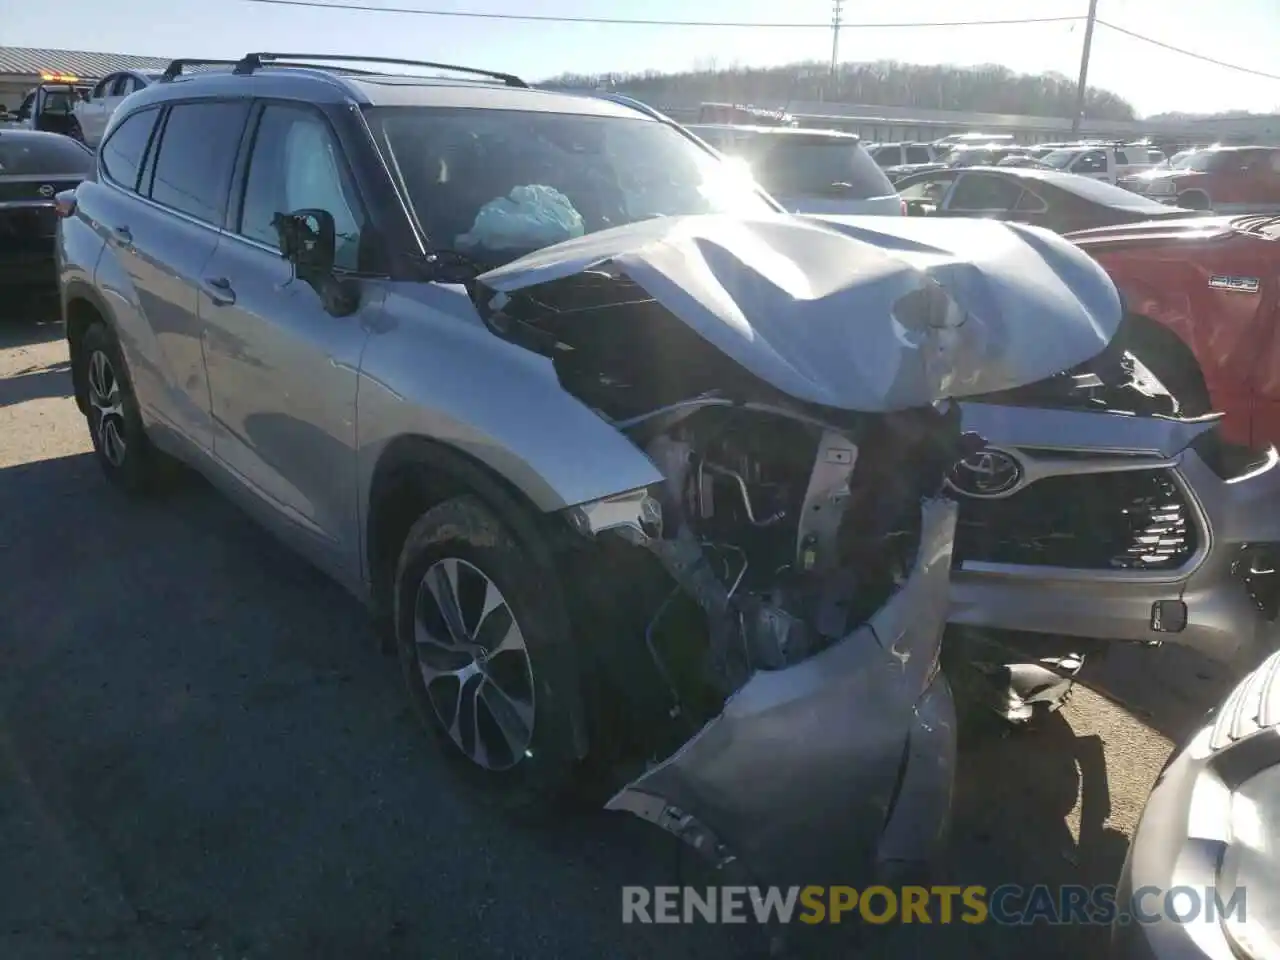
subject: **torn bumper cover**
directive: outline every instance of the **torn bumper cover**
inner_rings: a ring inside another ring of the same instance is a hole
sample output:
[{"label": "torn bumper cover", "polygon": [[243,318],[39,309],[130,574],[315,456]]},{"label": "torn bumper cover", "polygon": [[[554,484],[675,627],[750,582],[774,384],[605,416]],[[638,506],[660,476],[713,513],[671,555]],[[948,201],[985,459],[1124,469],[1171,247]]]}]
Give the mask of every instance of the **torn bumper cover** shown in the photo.
[{"label": "torn bumper cover", "polygon": [[718,866],[736,860],[756,882],[787,885],[858,882],[848,871],[871,862],[885,878],[909,875],[931,863],[948,832],[955,756],[955,716],[950,690],[937,664],[946,616],[956,505],[940,498],[923,503],[920,546],[915,565],[903,585],[877,613],[843,639],[798,664],[774,671],[757,671],[726,703],[723,711],[672,756],[628,785],[607,804],[608,809],[629,811],[684,839]]}]

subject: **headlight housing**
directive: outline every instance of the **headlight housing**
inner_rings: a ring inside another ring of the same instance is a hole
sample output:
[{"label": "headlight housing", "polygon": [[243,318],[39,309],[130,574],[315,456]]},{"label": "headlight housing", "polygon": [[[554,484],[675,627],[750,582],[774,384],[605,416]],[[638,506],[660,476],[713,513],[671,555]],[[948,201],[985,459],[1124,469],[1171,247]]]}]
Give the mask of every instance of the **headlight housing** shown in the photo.
[{"label": "headlight housing", "polygon": [[1154,195],[1173,195],[1175,192],[1175,185],[1173,181],[1169,179],[1152,179],[1146,187],[1146,193]]}]

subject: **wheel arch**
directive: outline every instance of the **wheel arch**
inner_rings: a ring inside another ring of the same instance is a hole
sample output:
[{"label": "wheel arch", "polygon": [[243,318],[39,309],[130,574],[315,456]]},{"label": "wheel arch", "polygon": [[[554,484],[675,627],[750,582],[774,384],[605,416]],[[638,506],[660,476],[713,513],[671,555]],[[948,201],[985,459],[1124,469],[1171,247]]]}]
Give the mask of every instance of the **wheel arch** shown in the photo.
[{"label": "wheel arch", "polygon": [[62,293],[62,308],[68,346],[75,401],[82,414],[87,409],[87,381],[80,350],[80,345],[86,332],[93,323],[100,322],[112,327],[111,313],[94,287],[84,282],[76,280],[68,283]]},{"label": "wheel arch", "polygon": [[[556,557],[573,534],[567,524],[556,525],[553,515],[541,510],[525,494],[491,468],[457,448],[423,435],[402,435],[387,443],[374,467],[365,514],[365,556],[370,582],[370,603],[376,617],[390,624],[392,618],[394,582],[399,556],[411,527],[428,509],[464,493],[476,497],[497,515],[541,569],[559,573],[561,569]],[[586,757],[590,741],[585,704],[579,690],[567,703],[577,757]],[[566,611],[570,605],[559,576],[551,576],[545,587],[558,593],[557,599]]]},{"label": "wheel arch", "polygon": [[1203,207],[1195,207],[1187,209],[1196,209],[1213,210],[1212,201],[1208,193],[1203,188],[1197,187],[1192,187],[1179,192],[1176,198],[1179,206],[1185,206],[1184,202],[1184,198],[1192,197],[1201,199],[1203,203]]},{"label": "wheel arch", "polygon": [[[1166,371],[1175,370],[1190,378],[1191,382],[1182,385],[1203,392],[1205,400],[1209,400],[1207,384],[1203,369],[1193,349],[1180,334],[1169,326],[1145,314],[1127,310],[1116,338],[1122,347],[1132,350],[1140,359],[1151,358],[1150,367]],[[1172,390],[1174,384],[1165,384]]]},{"label": "wheel arch", "polygon": [[548,514],[537,506],[526,494],[492,468],[458,448],[423,435],[411,434],[398,436],[384,446],[373,470],[364,509],[364,558],[375,612],[381,616],[390,611],[392,581],[398,556],[411,526],[423,513],[442,502],[463,493],[475,495],[498,514],[525,547],[535,554],[538,560],[554,566],[553,542],[557,531]]}]

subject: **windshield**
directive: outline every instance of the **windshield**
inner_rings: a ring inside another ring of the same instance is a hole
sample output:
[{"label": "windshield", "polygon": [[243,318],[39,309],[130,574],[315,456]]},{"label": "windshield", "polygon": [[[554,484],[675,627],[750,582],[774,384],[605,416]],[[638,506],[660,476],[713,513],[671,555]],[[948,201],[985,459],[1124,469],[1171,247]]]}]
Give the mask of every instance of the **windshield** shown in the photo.
[{"label": "windshield", "polygon": [[495,265],[576,236],[654,217],[702,214],[763,215],[776,210],[754,185],[745,169],[723,162],[671,126],[648,119],[462,108],[386,107],[368,109],[367,116],[418,220],[433,247],[462,250],[482,263]]},{"label": "windshield", "polygon": [[16,137],[0,135],[0,176],[53,176],[62,175],[87,176],[93,170],[94,160],[92,153],[66,137],[33,135]]},{"label": "windshield", "polygon": [[1060,149],[1051,151],[1041,158],[1041,162],[1049,166],[1059,169],[1064,169],[1078,156],[1081,151]]}]

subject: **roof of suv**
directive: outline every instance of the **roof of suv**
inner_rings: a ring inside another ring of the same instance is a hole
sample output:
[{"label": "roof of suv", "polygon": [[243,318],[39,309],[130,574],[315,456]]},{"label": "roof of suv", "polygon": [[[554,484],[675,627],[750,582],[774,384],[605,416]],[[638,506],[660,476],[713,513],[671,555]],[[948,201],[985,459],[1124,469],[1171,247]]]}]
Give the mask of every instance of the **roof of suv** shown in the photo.
[{"label": "roof of suv", "polygon": [[430,106],[560,113],[653,120],[642,111],[619,102],[587,94],[544,90],[505,84],[498,80],[364,72],[339,66],[297,66],[282,64],[267,64],[253,70],[205,69],[170,77],[161,77],[131,97],[132,108],[181,99],[238,96],[295,99],[328,104],[353,103],[360,106]]}]

